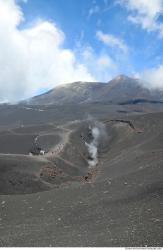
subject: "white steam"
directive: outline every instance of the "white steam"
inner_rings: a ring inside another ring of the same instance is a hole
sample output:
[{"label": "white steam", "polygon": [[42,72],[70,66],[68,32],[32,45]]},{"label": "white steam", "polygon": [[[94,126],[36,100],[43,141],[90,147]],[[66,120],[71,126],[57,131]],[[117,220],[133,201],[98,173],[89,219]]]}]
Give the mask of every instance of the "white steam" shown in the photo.
[{"label": "white steam", "polygon": [[96,166],[98,162],[98,143],[100,134],[100,130],[96,127],[92,128],[92,131],[93,141],[90,143],[85,142],[86,146],[87,146],[90,158],[88,161],[89,166],[92,167]]},{"label": "white steam", "polygon": [[86,142],[85,143],[86,147],[87,145],[89,155],[88,162],[90,168],[95,167],[98,163],[98,147],[100,142],[100,138],[103,138],[105,136],[106,139],[106,132],[104,124],[103,124],[99,122],[95,122],[95,125],[91,127],[90,125],[89,128],[90,132],[91,130],[91,135],[93,139],[92,140],[90,143]]}]

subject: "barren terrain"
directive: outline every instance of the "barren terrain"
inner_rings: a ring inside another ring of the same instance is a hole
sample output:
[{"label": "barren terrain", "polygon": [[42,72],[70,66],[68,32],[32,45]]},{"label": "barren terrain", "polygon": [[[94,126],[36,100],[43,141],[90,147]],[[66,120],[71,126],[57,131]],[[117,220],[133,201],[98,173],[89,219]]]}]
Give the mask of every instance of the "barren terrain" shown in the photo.
[{"label": "barren terrain", "polygon": [[[107,105],[93,105],[70,107],[62,106],[58,107],[52,106],[32,108],[31,106],[25,108],[21,105],[1,106],[0,135],[0,246],[108,246],[162,246],[162,202],[162,182],[163,174],[162,170],[163,158],[163,116],[161,103],[159,107],[160,112],[156,111],[156,104],[151,107],[148,103],[143,106],[138,104],[125,106]],[[103,129],[105,134],[98,137],[97,150],[97,164],[92,167],[88,166],[92,158],[86,145],[93,141],[91,129],[96,126]],[[39,150],[43,150],[45,154],[38,154]],[[37,153],[31,155],[31,149]]]}]

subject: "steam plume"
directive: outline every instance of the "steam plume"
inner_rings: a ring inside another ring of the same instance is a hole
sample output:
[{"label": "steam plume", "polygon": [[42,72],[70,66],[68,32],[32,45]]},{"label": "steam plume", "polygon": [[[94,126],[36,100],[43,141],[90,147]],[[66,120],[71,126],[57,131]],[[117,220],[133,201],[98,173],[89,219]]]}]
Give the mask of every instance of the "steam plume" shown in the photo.
[{"label": "steam plume", "polygon": [[85,143],[86,147],[87,145],[89,156],[88,163],[90,168],[95,167],[98,163],[98,148],[100,140],[105,134],[106,136],[106,132],[104,124],[103,124],[99,122],[95,122],[95,125],[91,127],[90,125],[89,128],[90,132],[91,130],[91,135],[93,139],[92,140],[90,143],[86,142]]}]

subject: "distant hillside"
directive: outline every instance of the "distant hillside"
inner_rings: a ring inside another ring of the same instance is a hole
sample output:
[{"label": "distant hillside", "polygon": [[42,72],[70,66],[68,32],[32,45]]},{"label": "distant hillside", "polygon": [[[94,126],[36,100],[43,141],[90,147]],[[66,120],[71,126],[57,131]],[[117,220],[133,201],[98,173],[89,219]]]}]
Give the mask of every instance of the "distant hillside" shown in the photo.
[{"label": "distant hillside", "polygon": [[68,84],[58,86],[51,90],[45,93],[27,100],[28,104],[35,105],[49,105],[54,104],[58,105],[74,103],[80,104],[85,103],[90,103],[99,102],[101,103],[106,102],[122,104],[132,103],[147,102],[163,102],[163,92],[155,90],[150,90],[144,87],[138,79],[132,78],[124,75],[120,75],[115,78],[107,83],[93,82],[76,82]]}]

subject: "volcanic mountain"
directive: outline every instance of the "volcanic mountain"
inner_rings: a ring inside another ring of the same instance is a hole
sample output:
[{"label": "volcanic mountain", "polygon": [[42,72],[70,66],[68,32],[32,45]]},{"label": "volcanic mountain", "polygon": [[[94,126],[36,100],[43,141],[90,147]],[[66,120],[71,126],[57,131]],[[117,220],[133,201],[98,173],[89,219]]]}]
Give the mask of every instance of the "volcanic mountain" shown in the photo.
[{"label": "volcanic mountain", "polygon": [[115,78],[107,83],[95,82],[76,82],[68,84],[58,86],[51,90],[43,94],[34,97],[28,100],[28,104],[35,105],[60,105],[74,103],[78,104],[89,103],[105,103],[124,104],[148,102],[163,102],[163,92],[156,90],[151,90],[145,87],[143,83],[140,80],[123,75],[120,75]]},{"label": "volcanic mountain", "polygon": [[162,168],[163,162],[163,92],[145,88],[139,80],[121,75],[107,83],[88,83],[78,82],[59,86],[46,93],[17,104],[0,104],[0,247],[45,247],[49,246],[56,247],[120,247],[147,247],[162,247],[163,243],[162,236],[163,172]]}]

